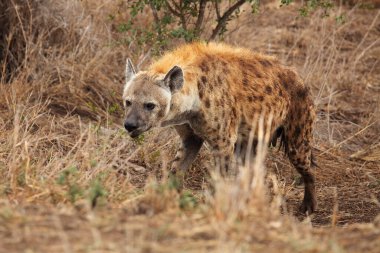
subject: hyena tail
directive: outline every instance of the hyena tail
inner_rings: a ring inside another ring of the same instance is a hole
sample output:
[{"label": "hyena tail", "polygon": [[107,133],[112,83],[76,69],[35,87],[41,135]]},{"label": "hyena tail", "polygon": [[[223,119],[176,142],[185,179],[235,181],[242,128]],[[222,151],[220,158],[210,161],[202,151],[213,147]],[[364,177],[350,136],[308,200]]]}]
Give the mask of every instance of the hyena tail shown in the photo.
[{"label": "hyena tail", "polygon": [[280,142],[279,149],[283,149],[285,153],[288,153],[289,148],[288,145],[288,141],[285,134],[285,130],[284,126],[281,126],[277,128],[274,133],[271,140],[271,146],[275,147],[277,145],[277,141],[280,140]]}]

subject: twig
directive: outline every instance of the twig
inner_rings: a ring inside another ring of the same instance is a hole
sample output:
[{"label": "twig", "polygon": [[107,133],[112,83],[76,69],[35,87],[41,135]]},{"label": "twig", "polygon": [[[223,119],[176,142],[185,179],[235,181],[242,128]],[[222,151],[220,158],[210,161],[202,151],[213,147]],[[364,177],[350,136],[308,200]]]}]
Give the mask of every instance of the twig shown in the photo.
[{"label": "twig", "polygon": [[24,66],[27,66],[28,52],[28,42],[26,33],[24,27],[21,17],[20,13],[19,12],[19,8],[17,4],[15,4],[13,0],[11,0],[12,4],[17,16],[17,18],[19,22],[23,36],[25,43],[25,53],[24,62]]},{"label": "twig", "polygon": [[356,66],[358,62],[365,54],[367,52],[375,45],[378,44],[378,43],[380,40],[379,38],[377,39],[362,51],[359,55],[360,56],[357,56],[355,61],[354,64],[354,68],[352,69],[356,69]]},{"label": "twig", "polygon": [[185,16],[182,10],[181,6],[179,6],[173,1],[169,1],[174,5],[174,9],[169,2],[168,0],[167,2],[167,6],[170,12],[174,15],[180,18],[182,27],[185,30],[187,30],[187,25]]},{"label": "twig", "polygon": [[183,12],[183,1],[181,0],[180,3],[180,8],[179,6],[180,13],[180,17],[182,26],[185,31],[187,31],[187,24],[185,14]]},{"label": "twig", "polygon": [[378,11],[377,15],[376,15],[371,24],[366,33],[359,44],[356,48],[352,53],[352,55],[356,55],[355,54],[359,49],[362,45],[366,39],[368,37],[369,33],[375,25],[378,17],[379,17],[380,13],[380,11]]},{"label": "twig", "polygon": [[152,11],[154,19],[156,24],[159,24],[160,22],[160,20],[158,16],[157,10],[153,4],[154,3],[150,3],[150,7]]},{"label": "twig", "polygon": [[214,30],[213,30],[212,34],[209,39],[209,41],[214,40],[215,40],[216,37],[225,26],[229,17],[241,6],[247,1],[244,0],[239,0],[233,5],[224,13],[220,19],[218,19],[218,23]]},{"label": "twig", "polygon": [[176,5],[174,2],[173,4],[175,7],[173,8],[170,4],[168,0],[167,5],[167,6],[170,12],[172,12],[172,14],[178,17],[180,17],[180,13],[175,10],[177,9],[174,9],[178,7]]},{"label": "twig", "polygon": [[330,148],[326,150],[317,156],[319,157],[336,148],[348,141],[360,134],[373,125],[378,121],[375,121],[373,122],[362,129],[353,135]]},{"label": "twig", "polygon": [[215,9],[217,18],[217,20],[221,19],[220,11],[220,7],[218,1],[219,0],[215,0],[217,1],[214,1],[215,5]]}]

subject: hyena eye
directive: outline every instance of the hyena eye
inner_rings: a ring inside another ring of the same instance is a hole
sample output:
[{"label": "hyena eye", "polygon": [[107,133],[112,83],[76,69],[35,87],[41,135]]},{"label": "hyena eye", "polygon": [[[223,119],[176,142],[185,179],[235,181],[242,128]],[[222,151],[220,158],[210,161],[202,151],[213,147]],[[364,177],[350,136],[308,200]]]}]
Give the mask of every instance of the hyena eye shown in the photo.
[{"label": "hyena eye", "polygon": [[127,100],[125,102],[126,107],[132,106],[130,105],[132,104],[131,101]]},{"label": "hyena eye", "polygon": [[157,106],[153,103],[145,103],[144,106],[145,109],[149,111],[151,111]]}]

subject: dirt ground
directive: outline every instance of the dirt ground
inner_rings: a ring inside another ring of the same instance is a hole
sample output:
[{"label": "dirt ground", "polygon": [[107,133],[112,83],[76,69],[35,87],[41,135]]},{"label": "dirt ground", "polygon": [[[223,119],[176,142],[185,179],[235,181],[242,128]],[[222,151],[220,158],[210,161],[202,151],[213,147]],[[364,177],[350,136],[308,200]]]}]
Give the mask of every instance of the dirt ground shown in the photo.
[{"label": "dirt ground", "polygon": [[[236,185],[226,182],[216,185],[212,195],[207,182],[210,156],[207,147],[203,147],[199,156],[185,178],[186,193],[180,193],[172,189],[169,182],[158,183],[165,175],[166,162],[173,156],[179,140],[172,129],[155,130],[147,134],[142,142],[130,140],[123,131],[120,118],[108,116],[106,109],[101,111],[107,122],[100,123],[95,115],[94,104],[101,107],[106,100],[121,104],[120,96],[109,92],[121,90],[123,70],[120,58],[125,56],[125,48],[113,48],[109,51],[100,51],[102,47],[91,44],[109,38],[105,35],[92,40],[84,36],[75,42],[76,53],[66,59],[67,49],[61,50],[54,65],[50,58],[44,58],[48,64],[43,75],[16,78],[12,83],[0,83],[0,236],[0,252],[269,252],[380,252],[380,10],[363,5],[354,7],[343,6],[334,10],[330,17],[322,18],[318,12],[306,18],[298,16],[298,5],[280,8],[270,1],[263,5],[258,14],[253,15],[247,10],[231,23],[224,37],[225,42],[276,56],[282,63],[295,67],[310,88],[316,105],[318,117],[315,127],[314,153],[318,164],[315,168],[318,205],[317,211],[312,216],[306,217],[298,212],[298,206],[303,195],[303,187],[300,177],[277,147],[271,147],[265,163],[268,185],[272,185],[269,195],[266,186],[247,193]],[[93,51],[91,56],[80,53],[80,46]],[[27,93],[23,85],[27,80],[33,83]],[[43,94],[33,101],[33,89]],[[41,88],[46,81],[51,96]],[[344,15],[344,22],[333,17]],[[143,53],[135,58],[144,59]],[[92,68],[95,61],[100,67]],[[91,42],[82,45],[86,39]],[[104,85],[113,82],[109,87]]]}]

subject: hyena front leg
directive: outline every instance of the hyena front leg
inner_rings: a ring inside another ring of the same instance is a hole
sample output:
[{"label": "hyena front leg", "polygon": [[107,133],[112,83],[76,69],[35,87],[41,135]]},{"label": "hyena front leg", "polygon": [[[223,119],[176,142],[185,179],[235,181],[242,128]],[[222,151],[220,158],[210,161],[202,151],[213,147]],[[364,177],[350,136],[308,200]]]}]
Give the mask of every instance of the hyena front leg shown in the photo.
[{"label": "hyena front leg", "polygon": [[196,135],[188,124],[181,125],[175,126],[175,128],[182,140],[182,144],[180,148],[179,148],[175,157],[172,164],[171,172],[174,174],[179,173],[177,172],[183,173],[189,168],[196,157],[203,143],[203,139]]}]

